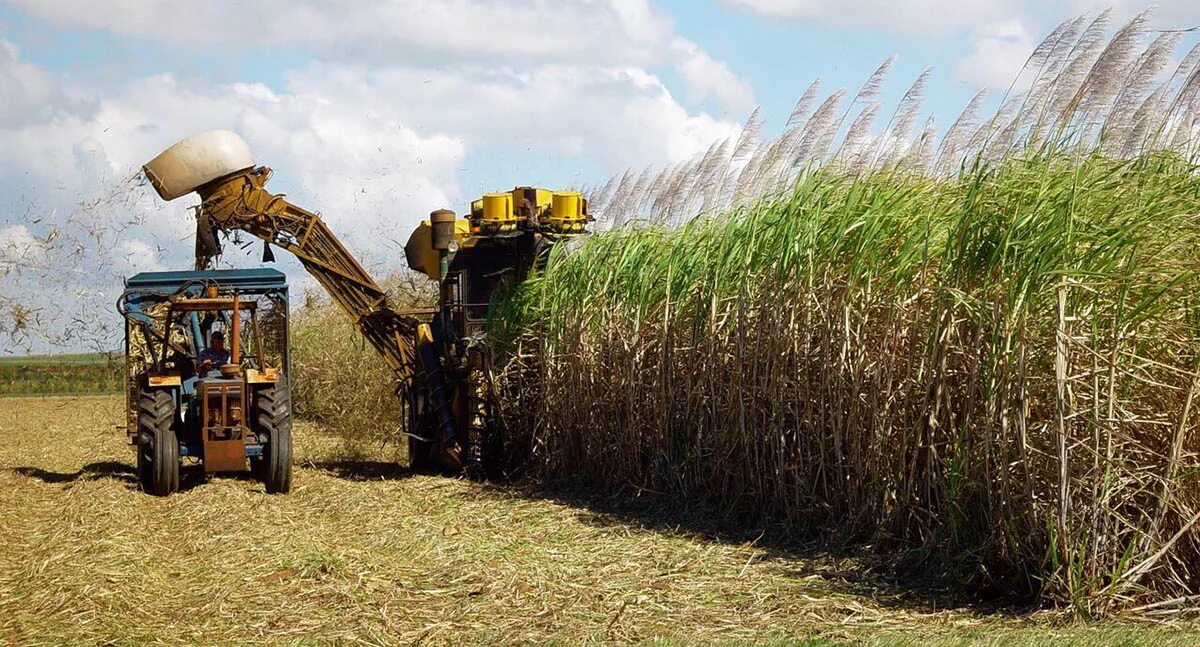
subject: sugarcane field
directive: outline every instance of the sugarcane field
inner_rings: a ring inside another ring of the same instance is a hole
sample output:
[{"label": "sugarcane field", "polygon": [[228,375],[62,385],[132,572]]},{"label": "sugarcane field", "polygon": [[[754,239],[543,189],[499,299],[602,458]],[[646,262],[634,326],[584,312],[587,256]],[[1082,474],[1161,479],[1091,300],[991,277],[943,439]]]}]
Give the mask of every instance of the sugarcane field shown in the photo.
[{"label": "sugarcane field", "polygon": [[1015,0],[626,0],[286,3],[0,0],[0,300],[0,642],[13,645],[638,644],[669,645],[1200,645],[1200,10],[1189,0],[1117,3]]}]

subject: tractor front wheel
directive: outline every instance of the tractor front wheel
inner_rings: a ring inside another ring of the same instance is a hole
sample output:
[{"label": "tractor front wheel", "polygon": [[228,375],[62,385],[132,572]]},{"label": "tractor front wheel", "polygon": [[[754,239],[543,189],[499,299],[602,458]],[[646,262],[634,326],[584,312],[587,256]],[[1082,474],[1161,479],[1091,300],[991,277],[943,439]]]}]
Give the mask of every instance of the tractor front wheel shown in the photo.
[{"label": "tractor front wheel", "polygon": [[255,412],[256,434],[260,436],[265,435],[267,440],[265,444],[262,457],[252,461],[257,477],[263,482],[268,493],[286,493],[290,491],[292,478],[292,410],[289,387],[287,381],[280,381],[274,386],[258,390],[255,396]]},{"label": "tractor front wheel", "polygon": [[138,477],[144,491],[156,496],[166,496],[178,490],[180,478],[180,466],[179,445],[175,430],[175,401],[171,392],[164,390],[143,390],[139,395],[138,428],[138,452],[137,469]]}]

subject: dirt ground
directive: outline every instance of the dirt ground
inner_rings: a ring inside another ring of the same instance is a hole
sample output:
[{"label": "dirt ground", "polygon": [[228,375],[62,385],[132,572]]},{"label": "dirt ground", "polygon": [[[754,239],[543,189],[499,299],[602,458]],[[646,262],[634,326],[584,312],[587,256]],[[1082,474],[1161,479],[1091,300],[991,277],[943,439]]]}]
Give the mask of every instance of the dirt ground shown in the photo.
[{"label": "dirt ground", "polygon": [[312,425],[298,425],[295,489],[289,496],[269,496],[253,479],[225,477],[185,479],[184,491],[165,500],[141,494],[133,474],[133,454],[124,444],[119,397],[0,399],[0,640],[13,644],[405,644],[639,642],[675,644],[716,643],[1015,644],[1196,644],[1200,625],[1067,622],[1062,612],[1000,613],[973,608],[940,608],[937,599],[874,583],[843,558],[790,554],[677,526],[648,508],[633,514],[518,487],[485,486],[453,479],[411,475],[384,456],[347,459],[344,447]]}]

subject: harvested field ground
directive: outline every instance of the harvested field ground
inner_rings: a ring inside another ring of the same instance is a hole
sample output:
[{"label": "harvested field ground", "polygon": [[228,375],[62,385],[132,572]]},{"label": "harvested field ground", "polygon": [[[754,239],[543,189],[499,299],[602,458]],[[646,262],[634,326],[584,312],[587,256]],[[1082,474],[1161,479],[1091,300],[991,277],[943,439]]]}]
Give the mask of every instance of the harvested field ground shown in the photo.
[{"label": "harvested field ground", "polygon": [[658,512],[651,503],[588,500],[409,474],[385,457],[342,459],[341,445],[310,424],[298,425],[296,490],[289,496],[266,496],[256,481],[236,478],[191,479],[179,495],[159,500],[138,492],[120,421],[118,397],[0,399],[0,642],[23,644],[480,643],[609,641],[831,643],[846,640],[871,644],[1195,644],[1200,638],[1195,624],[1067,623],[1065,614],[962,607],[945,610],[947,598],[873,577],[856,559],[786,552],[704,531],[703,520]]}]

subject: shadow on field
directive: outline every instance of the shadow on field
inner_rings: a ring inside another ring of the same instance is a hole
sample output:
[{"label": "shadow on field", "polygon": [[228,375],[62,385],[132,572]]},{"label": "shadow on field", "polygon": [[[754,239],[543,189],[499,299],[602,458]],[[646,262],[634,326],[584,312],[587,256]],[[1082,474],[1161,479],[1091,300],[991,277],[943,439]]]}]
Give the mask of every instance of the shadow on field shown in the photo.
[{"label": "shadow on field", "polygon": [[[10,468],[12,472],[50,484],[64,484],[108,478],[121,482],[135,490],[140,489],[135,467],[130,464],[114,461],[92,462],[73,472],[55,472],[36,467],[22,467]],[[326,472],[337,478],[361,482],[404,479],[416,475],[410,469],[395,462],[372,460],[299,461],[296,466]],[[179,491],[184,492],[203,485],[214,478],[248,481],[258,481],[252,472],[233,472],[213,474],[206,474],[200,465],[186,465],[181,468]]]},{"label": "shadow on field", "polygon": [[338,478],[351,481],[372,481],[405,479],[417,475],[411,469],[396,462],[372,460],[334,460],[332,461],[305,461],[299,464],[303,467],[327,472]]},{"label": "shadow on field", "polygon": [[[798,537],[781,525],[746,524],[735,516],[702,504],[679,501],[673,497],[631,489],[602,493],[567,483],[541,484],[519,479],[511,482],[491,481],[481,491],[499,500],[530,499],[549,501],[574,509],[577,520],[597,528],[630,528],[671,535],[687,536],[721,544],[751,546],[763,552],[752,561],[767,562],[779,578],[816,580],[834,591],[874,600],[881,605],[932,613],[962,607],[980,614],[1019,616],[1038,610],[1035,601],[1036,583],[991,582],[980,569],[970,569],[937,549],[895,548],[897,542],[863,541],[847,545],[825,536]],[[420,474],[396,461],[348,459],[299,462],[297,466],[322,471],[334,477],[357,482],[403,480]],[[1031,592],[1026,597],[1003,593],[1025,587]]]},{"label": "shadow on field", "polygon": [[[75,472],[54,472],[34,467],[19,467],[11,470],[26,477],[34,478],[48,484],[69,484],[81,481],[89,481],[101,479],[110,479],[123,483],[131,490],[140,490],[135,467],[130,464],[114,461],[91,462]],[[208,476],[198,466],[185,466],[181,468],[179,491],[188,491],[208,481]],[[250,473],[233,473],[220,475],[229,478],[251,478]]]},{"label": "shadow on field", "polygon": [[35,478],[46,483],[57,484],[108,478],[137,485],[134,466],[125,463],[113,461],[101,461],[87,464],[75,472],[54,472],[34,467],[19,467],[11,470],[26,477]]},{"label": "shadow on field", "polygon": [[630,528],[757,548],[763,554],[752,561],[770,563],[781,578],[820,580],[833,591],[869,598],[884,606],[931,613],[959,608],[986,615],[1023,616],[1038,610],[1032,588],[1028,597],[1000,592],[1014,590],[1010,581],[1004,589],[950,560],[940,551],[911,548],[904,550],[885,549],[866,541],[846,546],[835,544],[827,538],[797,538],[782,526],[748,525],[714,508],[692,502],[681,502],[663,495],[629,491],[601,494],[572,485],[492,484],[486,490],[497,498],[510,499],[517,497],[550,501],[576,509],[576,519],[598,528]]},{"label": "shadow on field", "polygon": [[[17,467],[10,470],[18,474],[37,479],[48,484],[65,484],[102,479],[111,479],[122,483],[131,490],[140,490],[141,486],[137,479],[135,466],[115,461],[102,461],[88,464],[74,472],[54,472],[34,467]],[[184,465],[180,471],[180,480],[178,492],[185,492],[204,485],[215,478],[245,481],[258,481],[251,472],[234,472],[214,474],[206,474],[200,465]]]}]

